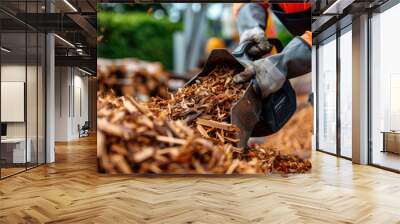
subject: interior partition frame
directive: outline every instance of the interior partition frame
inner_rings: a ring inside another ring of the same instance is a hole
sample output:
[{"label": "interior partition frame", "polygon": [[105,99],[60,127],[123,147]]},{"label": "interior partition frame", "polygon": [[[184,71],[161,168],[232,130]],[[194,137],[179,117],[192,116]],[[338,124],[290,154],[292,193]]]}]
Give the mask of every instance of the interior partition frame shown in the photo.
[{"label": "interior partition frame", "polygon": [[[47,100],[46,102],[47,94],[47,52],[47,33],[40,31],[24,22],[25,31],[20,33],[25,34],[25,74],[24,97],[24,111],[25,133],[25,169],[11,174],[3,177],[1,166],[0,169],[0,180],[8,178],[27,171],[28,170],[38,167],[47,163],[47,150],[48,152],[47,144],[48,146],[47,137]],[[44,143],[42,151],[44,152],[43,159],[43,163],[39,163],[39,145],[37,140],[36,151],[36,163],[34,166],[28,167],[27,163],[28,159],[27,146],[28,148],[28,133],[27,126],[28,128],[27,101],[27,84],[28,80],[27,76],[28,72],[28,29],[36,32],[36,44],[37,42],[36,50],[37,54],[36,67],[36,111],[37,109],[36,118],[36,138],[38,141],[39,131],[39,96],[39,81],[38,77],[39,73],[38,69],[39,63],[39,33],[44,34],[42,42],[44,48],[41,52],[44,62],[42,66],[42,81],[44,85],[43,88],[43,97],[44,95],[43,104],[44,116],[42,121],[44,126],[44,131],[43,135]],[[1,81],[2,54],[0,52],[0,83]],[[25,21],[27,14],[27,1],[25,1]],[[0,28],[0,46],[2,39],[2,32]],[[0,157],[1,155],[1,144],[0,146]],[[17,21],[22,22],[21,20],[17,19]],[[0,100],[1,98],[1,90],[0,92]],[[1,122],[1,114],[0,116],[0,124]],[[39,8],[37,4],[37,11]],[[37,3],[40,1],[36,1]],[[47,12],[47,6],[46,9]],[[0,108],[1,111],[1,105]]]}]

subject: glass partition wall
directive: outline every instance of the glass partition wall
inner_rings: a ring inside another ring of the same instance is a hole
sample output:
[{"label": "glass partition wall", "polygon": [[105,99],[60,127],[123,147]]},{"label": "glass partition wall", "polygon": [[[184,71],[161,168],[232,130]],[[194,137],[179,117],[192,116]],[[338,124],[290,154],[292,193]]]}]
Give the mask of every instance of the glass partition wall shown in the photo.
[{"label": "glass partition wall", "polygon": [[[0,66],[0,90],[1,95],[0,100],[1,141],[0,148],[0,178],[2,179],[15,174],[45,163],[45,71],[44,67],[45,63],[45,35],[19,20],[11,14],[4,11],[0,11],[0,45],[1,49]],[[28,9],[26,1],[20,1],[17,6],[27,12],[34,12],[38,10],[38,5],[32,5],[31,2]]]},{"label": "glass partition wall", "polygon": [[12,32],[2,32],[1,37],[2,54],[1,59],[1,108],[1,142],[0,146],[2,159],[1,173],[2,177],[8,176],[26,170],[26,162],[30,162],[31,151],[25,149],[31,145],[26,142],[26,112],[25,108],[27,67],[26,66],[26,33],[22,31]]}]

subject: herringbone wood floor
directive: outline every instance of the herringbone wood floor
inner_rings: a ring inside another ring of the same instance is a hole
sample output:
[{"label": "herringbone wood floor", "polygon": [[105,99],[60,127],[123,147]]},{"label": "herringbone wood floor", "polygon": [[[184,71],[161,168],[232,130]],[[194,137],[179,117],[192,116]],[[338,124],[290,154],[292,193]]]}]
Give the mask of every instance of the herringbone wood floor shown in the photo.
[{"label": "herringbone wood floor", "polygon": [[313,171],[309,174],[284,177],[277,175],[266,176],[214,177],[145,177],[107,176],[96,173],[96,150],[95,141],[93,137],[68,144],[57,144],[57,163],[40,167],[10,178],[0,181],[0,223],[178,223],[386,223],[400,223],[400,175],[366,166],[353,165],[348,161],[320,153],[313,154]]}]

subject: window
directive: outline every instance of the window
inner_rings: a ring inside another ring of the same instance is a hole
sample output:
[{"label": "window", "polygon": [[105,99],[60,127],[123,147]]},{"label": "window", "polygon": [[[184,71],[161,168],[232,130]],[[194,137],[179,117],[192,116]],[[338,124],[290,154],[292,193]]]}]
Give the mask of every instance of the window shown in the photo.
[{"label": "window", "polygon": [[400,170],[400,102],[399,98],[400,94],[400,70],[399,61],[400,43],[398,42],[399,30],[392,27],[397,27],[400,20],[400,5],[397,5],[379,14],[374,14],[371,20],[371,78],[370,117],[371,123],[370,128],[370,135],[372,143],[371,154],[371,161],[373,164],[397,170]]},{"label": "window", "polygon": [[352,36],[351,25],[343,30],[340,39],[340,155],[349,158],[353,157],[352,156]]},{"label": "window", "polygon": [[337,144],[336,137],[336,93],[337,95],[336,86],[336,78],[337,74],[336,63],[336,36],[333,36],[320,45],[318,49],[318,88],[318,134],[318,149],[324,151],[331,153],[336,153]]}]

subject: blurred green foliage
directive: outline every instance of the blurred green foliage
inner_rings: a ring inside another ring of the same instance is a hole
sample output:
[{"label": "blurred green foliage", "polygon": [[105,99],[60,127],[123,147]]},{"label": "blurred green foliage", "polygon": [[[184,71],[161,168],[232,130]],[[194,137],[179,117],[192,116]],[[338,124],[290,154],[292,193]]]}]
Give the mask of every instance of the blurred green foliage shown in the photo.
[{"label": "blurred green foliage", "polygon": [[178,23],[172,23],[167,19],[156,19],[150,15],[142,12],[120,13],[105,11],[100,11],[97,16],[97,28],[98,36],[101,36],[101,40],[97,46],[98,57],[111,58],[119,58],[132,57],[148,61],[159,61],[166,67],[164,68],[171,70],[173,67],[173,33],[182,29],[182,24]]}]

